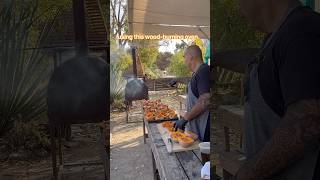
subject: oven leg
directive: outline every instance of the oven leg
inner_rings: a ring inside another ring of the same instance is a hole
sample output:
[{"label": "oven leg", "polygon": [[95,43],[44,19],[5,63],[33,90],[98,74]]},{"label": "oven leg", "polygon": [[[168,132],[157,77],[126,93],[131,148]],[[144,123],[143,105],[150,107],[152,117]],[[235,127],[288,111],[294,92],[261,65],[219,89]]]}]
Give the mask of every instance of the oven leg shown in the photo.
[{"label": "oven leg", "polygon": [[63,160],[62,145],[62,126],[59,126],[58,131],[58,144],[59,158],[59,164],[62,165],[63,165]]},{"label": "oven leg", "polygon": [[57,180],[58,178],[57,159],[56,161],[56,150],[55,133],[55,128],[52,126],[50,126],[50,132],[51,148],[52,164],[53,176],[53,180]]},{"label": "oven leg", "polygon": [[109,168],[110,168],[108,163],[110,162],[107,160],[111,159],[108,157],[110,157],[108,152],[109,150],[108,146],[109,144],[107,139],[107,135],[105,134],[109,131],[106,129],[102,129],[104,128],[100,127],[100,135],[99,139],[100,145],[100,154],[104,169],[104,178],[105,180],[109,180]]},{"label": "oven leg", "polygon": [[129,120],[129,104],[126,103],[126,121],[128,124]]},{"label": "oven leg", "polygon": [[143,117],[143,134],[144,144],[146,144],[146,134],[145,125],[145,121]]}]

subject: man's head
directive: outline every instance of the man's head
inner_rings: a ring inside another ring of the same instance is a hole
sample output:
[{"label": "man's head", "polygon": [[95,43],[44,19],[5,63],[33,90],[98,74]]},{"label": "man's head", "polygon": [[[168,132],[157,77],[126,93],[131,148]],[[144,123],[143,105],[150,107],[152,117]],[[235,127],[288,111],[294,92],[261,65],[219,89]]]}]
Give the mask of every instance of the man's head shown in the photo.
[{"label": "man's head", "polygon": [[185,64],[186,64],[189,69],[194,73],[198,65],[199,64],[203,63],[202,52],[198,45],[192,45],[188,47],[187,47],[184,53]]},{"label": "man's head", "polygon": [[238,1],[242,14],[246,17],[250,24],[259,30],[265,32],[269,32],[273,30],[276,23],[282,18],[284,11],[293,4],[299,2],[299,0],[238,0]]}]

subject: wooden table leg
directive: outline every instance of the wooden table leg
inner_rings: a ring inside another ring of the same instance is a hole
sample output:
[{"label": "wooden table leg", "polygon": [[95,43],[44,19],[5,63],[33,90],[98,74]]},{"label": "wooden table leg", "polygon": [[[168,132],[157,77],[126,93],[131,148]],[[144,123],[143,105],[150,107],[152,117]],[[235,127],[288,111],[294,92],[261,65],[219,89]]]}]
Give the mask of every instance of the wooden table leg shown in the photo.
[{"label": "wooden table leg", "polygon": [[151,149],[152,158],[153,170],[154,180],[160,180],[160,179],[157,168],[156,169],[156,165],[154,157],[152,150]]},{"label": "wooden table leg", "polygon": [[144,118],[143,121],[143,134],[144,144],[146,144],[146,136],[145,123]]},{"label": "wooden table leg", "polygon": [[223,180],[231,180],[232,176],[233,178],[232,174],[231,174],[227,171],[224,169],[223,170]]}]

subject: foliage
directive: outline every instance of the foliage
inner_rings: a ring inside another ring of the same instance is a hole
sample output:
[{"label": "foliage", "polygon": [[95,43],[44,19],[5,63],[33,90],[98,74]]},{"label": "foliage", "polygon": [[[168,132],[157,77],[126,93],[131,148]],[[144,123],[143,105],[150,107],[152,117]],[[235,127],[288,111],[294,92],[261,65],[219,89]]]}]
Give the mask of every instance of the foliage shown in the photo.
[{"label": "foliage", "polygon": [[111,37],[110,44],[111,44],[110,51],[110,63],[112,64],[113,68],[119,71],[123,72],[128,69],[128,68],[132,63],[132,58],[130,53],[125,49],[121,47],[119,48],[115,39],[116,38]]},{"label": "foliage", "polygon": [[120,51],[120,53],[118,61],[116,63],[117,68],[121,71],[123,71],[129,67],[132,63],[132,59],[130,54],[126,52],[122,51]]},{"label": "foliage", "polygon": [[148,78],[154,79],[159,78],[159,74],[160,74],[159,70],[158,70],[154,67],[150,68],[146,66],[144,68],[144,73],[147,74]]},{"label": "foliage", "polygon": [[168,70],[170,74],[172,74],[178,77],[183,77],[190,76],[191,74],[190,70],[187,67],[184,62],[184,60],[183,56],[184,52],[183,50],[179,50],[172,56],[170,65]]},{"label": "foliage", "polygon": [[144,69],[146,74],[147,74],[150,76],[155,76],[156,74],[152,72],[154,72],[156,68],[156,64],[155,63],[159,54],[158,50],[159,44],[159,42],[155,40],[140,40],[136,42],[138,49],[138,54]]},{"label": "foliage", "polygon": [[22,147],[27,150],[31,150],[31,151],[42,148],[46,150],[49,150],[50,145],[49,138],[46,132],[42,130],[41,129],[40,125],[36,122],[35,121],[29,122],[25,122],[21,120],[16,120],[14,123],[13,127],[5,136],[4,140],[8,147],[10,151],[14,151]]},{"label": "foliage", "polygon": [[260,44],[264,36],[264,34],[257,32],[253,28],[249,26],[245,18],[241,15],[237,5],[237,2],[233,0],[213,0],[213,6],[211,6],[213,14],[213,18],[211,18],[211,23],[214,26],[213,31],[213,45],[217,50],[221,49],[225,50],[232,49],[244,48],[255,47],[259,47]]},{"label": "foliage", "polygon": [[184,43],[186,42],[180,42],[182,43],[178,43],[175,45],[176,47],[175,51],[184,50],[186,47],[187,49],[188,44]]},{"label": "foliage", "polygon": [[[128,13],[127,4],[125,0],[111,0],[110,3],[110,16],[111,36],[115,38],[117,36],[119,36],[125,33],[128,33]],[[123,40],[119,39],[118,42],[119,46],[124,47],[124,46],[127,42],[127,40]]]},{"label": "foliage", "polygon": [[[34,22],[36,21],[35,16],[38,5],[37,1],[34,3],[29,3],[22,6],[15,1],[10,1],[2,7],[0,14],[0,95],[0,135],[8,131],[14,126],[14,122],[18,119],[22,119],[22,121],[27,122],[32,121],[40,117],[46,110],[46,88],[47,82],[50,72],[50,66],[46,65],[44,61],[45,56],[41,52],[39,49],[27,50],[24,49],[28,47],[28,43],[30,39],[30,30]],[[41,44],[45,39],[48,33],[49,26],[44,26],[35,44]]]},{"label": "foliage", "polygon": [[172,56],[173,55],[169,52],[165,52],[163,53],[159,53],[158,57],[157,58],[156,64],[159,69],[161,70],[165,70],[170,64],[170,59]]},{"label": "foliage", "polygon": [[205,55],[206,49],[205,45],[201,39],[200,38],[196,38],[193,43],[198,46],[199,46],[202,52],[202,56],[204,59]]},{"label": "foliage", "polygon": [[124,90],[126,82],[122,76],[122,71],[114,64],[110,64],[110,98],[111,104],[116,101],[119,100],[123,100],[124,96]]},{"label": "foliage", "polygon": [[144,65],[148,67],[150,67],[154,66],[155,62],[157,59],[158,53],[159,55],[158,48],[158,41],[148,40],[141,40],[140,42],[139,40],[139,45],[137,45],[138,49],[139,56],[142,63]]},{"label": "foliage", "polygon": [[[250,26],[245,18],[241,14],[238,6],[236,1],[230,0],[213,0],[211,8],[212,14],[211,23],[213,26],[213,46],[216,50],[216,51],[236,49],[251,48],[255,48],[259,47],[264,37],[263,33],[258,32],[251,27]],[[216,97],[215,102],[218,101],[218,104],[223,103],[223,104],[236,101],[238,104],[241,95],[241,91],[239,87],[241,87],[241,74],[229,71],[221,68],[217,68],[216,71],[217,79],[216,83],[217,87],[213,89],[217,90],[216,91],[214,96]]]}]

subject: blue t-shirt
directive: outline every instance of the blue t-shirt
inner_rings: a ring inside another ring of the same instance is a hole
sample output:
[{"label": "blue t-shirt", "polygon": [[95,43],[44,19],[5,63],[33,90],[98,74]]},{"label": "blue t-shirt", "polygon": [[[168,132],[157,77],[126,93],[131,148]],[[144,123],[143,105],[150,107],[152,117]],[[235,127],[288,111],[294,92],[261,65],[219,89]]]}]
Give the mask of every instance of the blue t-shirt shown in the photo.
[{"label": "blue t-shirt", "polygon": [[205,93],[210,93],[210,88],[212,84],[212,82],[210,78],[210,68],[208,64],[203,63],[199,68],[197,72],[194,73],[192,77],[190,82],[191,84],[191,89],[194,95],[198,98],[199,98],[199,96]]}]

